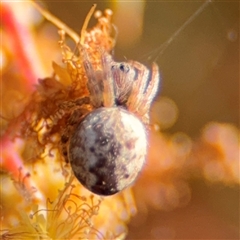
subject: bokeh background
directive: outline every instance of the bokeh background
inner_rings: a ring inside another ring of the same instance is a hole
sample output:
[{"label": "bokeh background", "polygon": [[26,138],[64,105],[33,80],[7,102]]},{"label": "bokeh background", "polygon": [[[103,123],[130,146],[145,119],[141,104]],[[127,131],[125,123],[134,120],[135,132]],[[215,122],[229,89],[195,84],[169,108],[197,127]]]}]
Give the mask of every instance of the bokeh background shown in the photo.
[{"label": "bokeh background", "polygon": [[[156,124],[160,131],[166,135],[182,132],[195,140],[199,138],[205,125],[210,122],[228,123],[239,128],[239,2],[234,1],[222,2],[213,2],[205,5],[201,12],[195,15],[190,23],[184,28],[184,24],[197,10],[201,9],[203,2],[195,1],[184,2],[180,1],[169,2],[163,1],[138,1],[134,2],[108,1],[85,2],[81,1],[44,1],[45,7],[69,26],[79,33],[86,15],[93,3],[97,3],[97,9],[103,10],[109,8],[113,10],[113,21],[117,27],[118,31],[117,45],[113,53],[117,62],[127,59],[137,60],[149,66],[153,60],[158,63],[161,73],[161,88],[151,112],[152,124]],[[239,184],[211,183],[199,177],[193,177],[187,180],[191,187],[191,199],[186,205],[172,209],[159,209],[151,207],[147,209],[139,209],[139,214],[134,217],[129,224],[129,233],[127,239],[239,239]],[[49,24],[44,31],[58,38],[56,28]],[[46,58],[46,65],[51,69],[52,60],[61,61],[61,54],[52,59]],[[181,28],[183,28],[177,36],[172,35]],[[94,25],[94,19],[91,19],[90,26]],[[46,46],[50,44],[46,40]],[[172,42],[166,45],[166,41]]]}]

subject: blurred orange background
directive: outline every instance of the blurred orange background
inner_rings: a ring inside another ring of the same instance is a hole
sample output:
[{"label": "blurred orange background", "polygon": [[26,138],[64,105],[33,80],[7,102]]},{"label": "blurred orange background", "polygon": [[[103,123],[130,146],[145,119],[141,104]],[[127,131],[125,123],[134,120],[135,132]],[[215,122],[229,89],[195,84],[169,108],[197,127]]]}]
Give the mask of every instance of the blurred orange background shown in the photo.
[{"label": "blurred orange background", "polygon": [[[198,141],[203,132],[204,127],[210,122],[228,123],[239,128],[239,2],[211,2],[176,36],[163,52],[161,52],[162,44],[169,40],[174,33],[180,29],[183,25],[203,4],[199,2],[147,2],[142,1],[130,2],[113,1],[109,2],[69,2],[45,1],[45,7],[52,13],[79,33],[84,20],[93,3],[97,3],[97,9],[103,10],[109,8],[113,10],[113,21],[116,25],[118,30],[117,44],[113,53],[116,61],[125,61],[125,59],[133,59],[150,66],[152,61],[156,61],[160,68],[162,81],[160,91],[151,112],[152,123],[159,127],[161,132],[167,137],[179,132],[186,134],[194,141]],[[139,212],[131,221],[129,225],[129,233],[127,239],[239,239],[239,183],[211,182],[194,174],[187,178],[191,191],[189,199],[181,207],[161,209],[150,207],[139,206]],[[54,56],[51,60],[48,55],[45,62],[47,69],[51,69],[52,61],[61,61],[60,51],[58,56]],[[58,38],[56,28],[49,24],[49,31]],[[153,135],[151,138],[154,149],[158,147]],[[165,120],[162,115],[170,116],[164,125]],[[94,19],[92,19],[89,26],[93,25]],[[239,168],[236,170],[239,176]]]}]

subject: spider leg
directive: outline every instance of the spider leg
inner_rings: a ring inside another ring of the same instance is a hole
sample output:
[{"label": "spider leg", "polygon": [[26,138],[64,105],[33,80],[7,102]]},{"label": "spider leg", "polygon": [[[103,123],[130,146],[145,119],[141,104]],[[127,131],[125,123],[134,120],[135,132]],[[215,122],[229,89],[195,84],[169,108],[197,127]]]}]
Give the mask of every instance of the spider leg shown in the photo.
[{"label": "spider leg", "polygon": [[128,99],[127,104],[129,110],[134,112],[138,111],[139,106],[141,103],[143,96],[145,90],[147,86],[149,74],[149,70],[143,65],[138,62],[134,61],[131,61],[130,63],[131,67],[133,67],[137,69],[138,73],[137,79],[134,81],[131,93]]},{"label": "spider leg", "polygon": [[127,104],[128,106],[128,110],[133,112],[142,117],[142,119],[145,123],[149,123],[149,118],[148,114],[151,106],[151,104],[158,90],[160,78],[159,80],[159,72],[157,64],[153,63],[152,68],[152,73],[150,82],[148,81],[149,75],[149,70],[143,65],[137,62],[133,62],[133,66],[139,71],[137,79],[134,83],[134,85]]},{"label": "spider leg", "polygon": [[81,106],[85,104],[90,104],[90,98],[87,96],[79,98],[72,100],[64,101],[62,102],[58,105],[59,109],[64,109],[69,111],[70,110],[76,107],[77,106]]},{"label": "spider leg", "polygon": [[139,111],[140,111],[142,116],[146,114],[148,114],[149,111],[152,103],[156,95],[159,88],[160,78],[159,69],[157,64],[155,63],[153,63],[152,68],[152,73],[151,80],[149,83],[145,93],[142,97],[141,102],[139,106]]},{"label": "spider leg", "polygon": [[102,90],[103,86],[102,85],[102,80],[97,74],[96,76],[96,71],[94,71],[93,66],[88,56],[87,51],[81,44],[79,47],[79,50],[83,60],[83,65],[88,79],[87,86],[90,94],[91,100],[92,105],[95,107],[99,107],[101,106],[103,101]]},{"label": "spider leg", "polygon": [[68,114],[72,111],[80,106],[84,105],[88,105],[90,102],[90,101],[89,97],[84,97],[73,100],[65,101],[64,101],[58,104],[58,110],[47,118],[52,122],[50,123],[49,121],[49,127],[52,126],[56,125],[59,121],[60,120],[67,114]]},{"label": "spider leg", "polygon": [[112,61],[111,56],[106,53],[102,53],[102,59],[103,77],[103,103],[104,107],[110,107],[115,106],[115,101],[114,84],[111,69],[111,65]]}]

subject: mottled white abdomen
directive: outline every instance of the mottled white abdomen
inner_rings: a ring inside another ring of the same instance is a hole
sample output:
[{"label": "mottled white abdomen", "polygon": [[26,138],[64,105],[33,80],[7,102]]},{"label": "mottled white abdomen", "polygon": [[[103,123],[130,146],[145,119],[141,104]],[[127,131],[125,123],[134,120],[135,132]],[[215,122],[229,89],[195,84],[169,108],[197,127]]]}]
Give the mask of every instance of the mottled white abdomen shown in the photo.
[{"label": "mottled white abdomen", "polygon": [[102,195],[111,195],[116,193],[129,186],[135,181],[143,166],[145,161],[147,150],[147,137],[144,124],[134,115],[120,107],[105,108],[99,108],[88,114],[78,126],[70,139],[69,149],[68,153],[70,162],[74,173],[78,180],[87,188],[94,193]]}]

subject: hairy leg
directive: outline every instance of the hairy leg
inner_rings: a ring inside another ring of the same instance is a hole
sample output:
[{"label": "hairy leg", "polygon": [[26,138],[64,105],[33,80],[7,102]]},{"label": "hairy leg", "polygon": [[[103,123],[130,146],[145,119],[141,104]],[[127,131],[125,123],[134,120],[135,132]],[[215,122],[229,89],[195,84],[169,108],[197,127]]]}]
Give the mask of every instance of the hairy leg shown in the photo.
[{"label": "hairy leg", "polygon": [[114,86],[111,69],[113,60],[112,60],[111,56],[106,53],[102,53],[102,57],[103,79],[103,103],[104,107],[111,107],[115,105],[115,101]]},{"label": "hairy leg", "polygon": [[137,69],[138,73],[137,79],[134,81],[131,93],[127,102],[127,104],[129,111],[135,112],[138,111],[140,105],[148,82],[149,72],[149,70],[143,65],[138,62],[134,61],[130,62],[131,66]]}]

